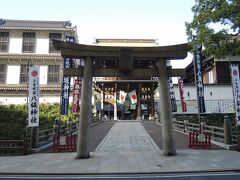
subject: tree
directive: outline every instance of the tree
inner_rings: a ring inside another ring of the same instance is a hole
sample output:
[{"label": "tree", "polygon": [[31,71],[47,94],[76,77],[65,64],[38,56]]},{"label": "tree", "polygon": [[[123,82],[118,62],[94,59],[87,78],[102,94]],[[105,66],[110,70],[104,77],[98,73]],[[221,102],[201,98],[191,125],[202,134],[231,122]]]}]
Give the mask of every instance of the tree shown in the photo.
[{"label": "tree", "polygon": [[195,0],[195,4],[192,8],[192,11],[194,14],[192,22],[185,23],[186,27],[186,31],[188,38],[188,40],[194,51],[197,44],[202,44],[205,49],[204,50],[205,55],[213,55],[217,57],[223,57],[229,55],[240,55],[240,0]]}]

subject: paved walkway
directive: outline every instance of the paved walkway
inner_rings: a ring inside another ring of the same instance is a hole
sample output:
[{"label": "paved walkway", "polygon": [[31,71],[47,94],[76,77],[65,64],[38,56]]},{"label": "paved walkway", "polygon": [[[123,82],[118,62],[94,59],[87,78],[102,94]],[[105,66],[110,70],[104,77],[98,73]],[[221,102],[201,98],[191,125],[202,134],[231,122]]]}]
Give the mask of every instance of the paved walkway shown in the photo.
[{"label": "paved walkway", "polygon": [[43,174],[47,173],[56,174],[82,174],[121,173],[127,173],[176,172],[208,171],[240,170],[240,153],[235,151],[219,150],[177,150],[178,155],[169,157],[163,155],[163,152],[157,148],[144,128],[139,122],[116,122],[107,136],[99,146],[96,151],[91,153],[91,158],[87,159],[75,159],[76,153],[40,153],[24,156],[0,157],[0,173],[32,173]]},{"label": "paved walkway", "polygon": [[96,151],[111,152],[116,152],[137,151],[148,151],[159,150],[158,146],[156,145],[140,122],[116,122],[113,127],[108,134],[104,139],[101,144],[97,147]]}]

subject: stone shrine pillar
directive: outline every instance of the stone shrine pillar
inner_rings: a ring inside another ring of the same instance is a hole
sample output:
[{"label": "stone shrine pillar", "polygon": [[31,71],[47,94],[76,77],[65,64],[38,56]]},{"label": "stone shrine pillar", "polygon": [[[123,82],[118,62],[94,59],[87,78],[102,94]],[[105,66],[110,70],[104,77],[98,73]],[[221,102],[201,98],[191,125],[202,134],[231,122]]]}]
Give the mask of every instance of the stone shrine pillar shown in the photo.
[{"label": "stone shrine pillar", "polygon": [[171,104],[170,100],[168,84],[168,77],[167,73],[166,60],[160,59],[158,61],[158,75],[159,73],[158,80],[159,86],[160,106],[160,116],[162,124],[162,131],[163,147],[164,155],[169,156],[176,155],[176,147],[173,135],[172,116]]},{"label": "stone shrine pillar", "polygon": [[79,122],[78,136],[77,145],[77,154],[76,158],[79,159],[89,158],[90,156],[89,143],[89,137],[90,125],[92,117],[92,62],[90,57],[87,57],[84,61],[84,69],[82,86],[81,99],[80,117]]}]

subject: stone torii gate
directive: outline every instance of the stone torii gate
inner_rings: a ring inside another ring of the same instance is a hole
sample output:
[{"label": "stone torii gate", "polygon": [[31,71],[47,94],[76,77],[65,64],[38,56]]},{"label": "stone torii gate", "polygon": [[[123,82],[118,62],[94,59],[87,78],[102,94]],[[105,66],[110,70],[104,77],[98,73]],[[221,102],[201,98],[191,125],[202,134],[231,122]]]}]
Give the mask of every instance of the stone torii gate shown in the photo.
[{"label": "stone torii gate", "polygon": [[77,149],[77,153],[76,158],[90,158],[89,141],[90,124],[92,116],[91,112],[92,104],[91,106],[92,90],[92,77],[120,77],[128,79],[144,79],[154,77],[158,77],[160,101],[160,116],[162,123],[162,134],[164,155],[170,156],[172,155],[176,155],[176,148],[173,135],[172,118],[172,114],[169,94],[168,81],[168,77],[184,76],[185,69],[174,69],[166,66],[167,60],[177,60],[187,58],[187,53],[191,48],[186,44],[182,44],[169,46],[155,47],[121,47],[88,45],[78,44],[54,40],[53,43],[55,47],[60,49],[62,57],[67,57],[77,59],[84,59],[84,66],[80,66],[73,68],[63,69],[64,76],[83,77],[80,114]]}]

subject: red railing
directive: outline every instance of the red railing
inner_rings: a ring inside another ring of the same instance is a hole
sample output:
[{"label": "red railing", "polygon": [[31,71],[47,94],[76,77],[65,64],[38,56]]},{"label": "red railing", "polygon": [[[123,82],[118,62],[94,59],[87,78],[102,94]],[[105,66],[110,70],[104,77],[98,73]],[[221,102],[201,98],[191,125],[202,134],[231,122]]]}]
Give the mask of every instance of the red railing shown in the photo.
[{"label": "red railing", "polygon": [[200,133],[199,131],[193,131],[195,132],[190,132],[189,135],[189,148],[211,148],[211,133],[209,132],[204,132]]},{"label": "red railing", "polygon": [[66,135],[60,135],[56,134],[58,135],[54,135],[53,142],[53,151],[56,152],[72,152],[76,151],[76,142],[77,136],[76,134]]}]

